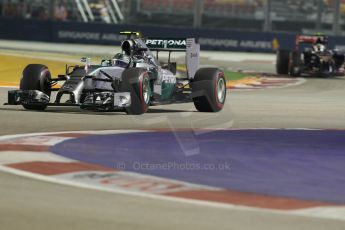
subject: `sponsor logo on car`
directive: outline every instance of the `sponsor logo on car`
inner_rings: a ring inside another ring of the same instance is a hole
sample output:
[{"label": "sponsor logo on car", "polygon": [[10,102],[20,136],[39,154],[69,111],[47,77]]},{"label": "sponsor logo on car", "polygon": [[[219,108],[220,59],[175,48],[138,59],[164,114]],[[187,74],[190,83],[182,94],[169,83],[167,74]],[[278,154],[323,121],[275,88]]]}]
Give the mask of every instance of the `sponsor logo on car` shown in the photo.
[{"label": "sponsor logo on car", "polygon": [[185,39],[148,39],[146,40],[146,44],[148,47],[155,48],[178,48],[185,49],[187,44]]},{"label": "sponsor logo on car", "polygon": [[171,46],[172,45],[177,45],[179,46],[184,45],[184,46],[186,45],[186,41],[184,40],[147,40],[146,44],[157,45],[166,45],[166,44]]}]

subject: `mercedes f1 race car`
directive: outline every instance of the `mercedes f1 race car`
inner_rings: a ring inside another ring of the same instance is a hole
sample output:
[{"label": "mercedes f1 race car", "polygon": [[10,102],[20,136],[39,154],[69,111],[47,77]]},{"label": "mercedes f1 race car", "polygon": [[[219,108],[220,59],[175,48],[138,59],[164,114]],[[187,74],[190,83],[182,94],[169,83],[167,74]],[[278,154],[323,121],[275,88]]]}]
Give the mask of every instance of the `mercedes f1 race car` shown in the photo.
[{"label": "mercedes f1 race car", "polygon": [[344,64],[345,56],[336,50],[331,50],[326,47],[328,40],[326,36],[322,35],[307,36],[303,35],[297,35],[295,43],[295,50],[291,51],[283,50],[279,50],[277,54],[276,69],[278,74],[288,74],[291,76],[297,77],[303,75],[313,76],[318,77],[331,77],[337,75],[344,75]]},{"label": "mercedes f1 race car", "polygon": [[[121,44],[122,52],[117,54],[111,59],[105,59],[98,65],[91,64],[91,58],[82,58],[83,65],[77,66],[66,66],[66,73],[53,79],[50,72],[46,66],[38,64],[30,64],[24,69],[19,90],[8,91],[8,105],[20,105],[29,110],[44,110],[49,106],[78,106],[83,109],[103,111],[124,111],[130,114],[142,114],[148,111],[148,107],[153,105],[174,103],[193,102],[197,110],[203,112],[217,112],[223,109],[226,98],[226,82],[223,71],[217,68],[199,68],[199,58],[200,46],[194,38],[182,39],[145,39],[137,32],[122,32],[121,34],[128,37]],[[177,77],[177,62],[172,62],[170,56],[171,52],[186,52],[186,75]],[[169,58],[166,63],[160,62],[158,58],[160,52],[169,52]],[[60,81],[61,88],[55,88]],[[62,103],[62,98],[67,96],[66,100]],[[53,96],[52,91],[58,91]],[[156,51],[156,56],[151,53]]]}]

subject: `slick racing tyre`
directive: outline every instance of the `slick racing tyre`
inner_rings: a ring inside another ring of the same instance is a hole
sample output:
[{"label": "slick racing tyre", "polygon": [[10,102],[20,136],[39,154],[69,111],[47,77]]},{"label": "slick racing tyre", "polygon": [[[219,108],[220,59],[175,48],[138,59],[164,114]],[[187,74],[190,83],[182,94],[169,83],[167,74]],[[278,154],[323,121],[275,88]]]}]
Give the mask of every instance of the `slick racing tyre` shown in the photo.
[{"label": "slick racing tyre", "polygon": [[277,53],[276,66],[276,70],[277,74],[288,74],[289,72],[289,58],[290,52],[286,50],[279,50]]},{"label": "slick racing tyre", "polygon": [[224,73],[220,70],[216,68],[201,68],[196,72],[192,86],[192,96],[194,104],[197,110],[201,112],[217,112],[223,109],[226,98],[226,81],[224,77]]},{"label": "slick racing tyre", "polygon": [[[49,96],[51,95],[51,74],[49,70],[46,66],[38,64],[29,64],[23,71],[23,73],[22,78],[20,82],[20,90],[37,90],[42,92]],[[30,110],[45,110],[47,106],[47,105],[24,104],[23,104],[23,108]]]},{"label": "slick racing tyre", "polygon": [[150,102],[151,95],[152,95],[150,79],[148,73],[145,69],[135,68],[129,68],[124,71],[122,75],[121,90],[123,92],[130,92],[131,98],[131,104],[126,110],[127,114],[135,115],[139,115],[143,114],[148,111],[148,109]]},{"label": "slick racing tyre", "polygon": [[297,77],[299,77],[301,75],[301,71],[302,63],[301,56],[300,52],[296,51],[292,51],[294,52],[291,52],[290,57],[289,68],[289,72],[290,76]]}]

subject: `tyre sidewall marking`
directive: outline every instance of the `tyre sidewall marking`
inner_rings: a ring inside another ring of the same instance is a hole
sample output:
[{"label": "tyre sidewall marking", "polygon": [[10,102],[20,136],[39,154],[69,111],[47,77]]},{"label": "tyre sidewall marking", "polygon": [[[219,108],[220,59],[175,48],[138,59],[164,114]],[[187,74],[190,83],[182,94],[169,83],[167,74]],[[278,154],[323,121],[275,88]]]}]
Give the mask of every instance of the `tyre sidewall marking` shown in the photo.
[{"label": "tyre sidewall marking", "polygon": [[140,76],[139,78],[140,82],[140,97],[142,108],[144,112],[147,112],[148,108],[148,106],[145,101],[144,99],[143,90],[143,86],[144,86],[143,84],[146,77],[144,76],[147,76],[147,72],[143,72]]},{"label": "tyre sidewall marking", "polygon": [[[224,105],[224,104],[219,101],[218,96],[218,83],[219,79],[224,77],[224,75],[221,71],[220,74],[219,72],[215,80],[215,84],[214,93],[216,105],[218,109],[222,109]],[[225,99],[224,97],[224,101],[225,103]],[[226,98],[226,95],[225,96]]]},{"label": "tyre sidewall marking", "polygon": [[[47,89],[46,89],[45,82],[45,77],[49,78],[47,77],[50,75],[51,77],[51,74],[48,68],[44,68],[41,72],[40,79],[40,87],[42,90],[49,90]],[[49,92],[43,92],[49,94],[51,93]]]}]

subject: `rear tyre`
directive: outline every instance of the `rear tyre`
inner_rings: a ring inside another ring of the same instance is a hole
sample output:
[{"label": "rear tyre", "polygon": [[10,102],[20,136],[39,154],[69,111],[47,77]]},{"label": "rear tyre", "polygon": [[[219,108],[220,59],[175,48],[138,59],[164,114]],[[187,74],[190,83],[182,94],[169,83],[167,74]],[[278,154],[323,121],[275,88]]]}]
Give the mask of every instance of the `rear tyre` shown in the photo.
[{"label": "rear tyre", "polygon": [[148,109],[152,92],[151,90],[150,79],[148,73],[145,69],[135,68],[129,68],[124,71],[122,75],[122,80],[120,88],[122,92],[130,92],[131,98],[131,104],[126,110],[127,114],[135,115],[139,115],[143,114],[148,111]]},{"label": "rear tyre", "polygon": [[301,76],[301,72],[302,63],[301,56],[300,52],[296,51],[292,51],[294,52],[291,52],[290,57],[289,68],[289,72],[290,76],[297,77]]},{"label": "rear tyre", "polygon": [[277,74],[288,74],[289,72],[289,54],[290,52],[286,50],[279,50],[277,53],[276,66],[276,70]]},{"label": "rear tyre", "polygon": [[198,111],[203,112],[217,112],[223,109],[225,103],[226,97],[226,81],[224,75],[222,71],[216,68],[200,68],[196,73],[192,85],[192,89],[193,101],[195,106]]},{"label": "rear tyre", "polygon": [[[37,90],[42,92],[49,96],[51,95],[51,74],[49,70],[46,66],[39,64],[29,64],[23,71],[23,73],[22,78],[20,82],[20,90]],[[23,104],[23,107],[28,110],[45,110],[47,106],[47,105],[25,104]]]}]

